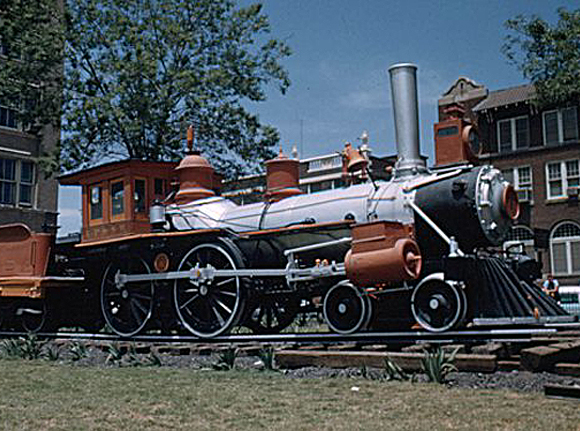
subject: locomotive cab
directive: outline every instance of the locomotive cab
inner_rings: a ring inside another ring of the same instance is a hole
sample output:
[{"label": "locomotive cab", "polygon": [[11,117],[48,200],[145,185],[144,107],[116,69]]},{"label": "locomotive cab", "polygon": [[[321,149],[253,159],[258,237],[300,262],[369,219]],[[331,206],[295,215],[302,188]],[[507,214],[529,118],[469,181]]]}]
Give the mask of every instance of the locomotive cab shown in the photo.
[{"label": "locomotive cab", "polygon": [[76,173],[60,176],[59,181],[61,185],[82,185],[82,243],[104,240],[142,233],[150,232],[149,211],[154,201],[164,199],[168,193],[175,175],[176,162],[151,162],[136,160],[126,160],[119,162],[114,162]]}]

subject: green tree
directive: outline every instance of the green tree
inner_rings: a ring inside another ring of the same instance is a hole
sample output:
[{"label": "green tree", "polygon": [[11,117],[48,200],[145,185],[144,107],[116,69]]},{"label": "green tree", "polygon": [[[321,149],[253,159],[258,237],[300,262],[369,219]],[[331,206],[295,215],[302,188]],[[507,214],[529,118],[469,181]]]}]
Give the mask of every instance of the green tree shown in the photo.
[{"label": "green tree", "polygon": [[208,157],[216,168],[229,177],[256,170],[259,162],[274,155],[273,149],[280,137],[274,128],[261,124],[258,117],[247,109],[248,103],[266,100],[266,87],[272,83],[284,94],[289,85],[289,77],[279,61],[291,53],[285,42],[269,37],[270,25],[259,4],[238,9],[232,0],[70,0],[67,5],[68,22],[65,71],[66,80],[61,157],[65,169],[87,166],[99,160],[130,158],[153,160],[173,160],[181,158],[184,148],[183,134],[186,124],[195,124],[198,148]]},{"label": "green tree", "polygon": [[51,124],[58,125],[61,116],[64,21],[58,0],[0,0],[0,100],[3,106],[14,108],[19,123],[26,130],[33,131],[36,125]]},{"label": "green tree", "polygon": [[506,37],[506,41],[502,49],[507,58],[521,70],[525,78],[530,80],[535,85],[537,96],[536,101],[540,106],[564,103],[579,99],[580,93],[580,9],[570,12],[561,7],[558,11],[559,20],[554,26],[537,16],[527,17],[520,15],[506,22],[506,26],[510,34]]}]

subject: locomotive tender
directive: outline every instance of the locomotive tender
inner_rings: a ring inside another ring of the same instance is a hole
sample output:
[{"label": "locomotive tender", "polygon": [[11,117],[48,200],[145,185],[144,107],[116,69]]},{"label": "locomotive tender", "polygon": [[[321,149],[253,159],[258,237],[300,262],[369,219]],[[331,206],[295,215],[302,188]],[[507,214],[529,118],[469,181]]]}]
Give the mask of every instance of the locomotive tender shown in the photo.
[{"label": "locomotive tender", "polygon": [[[394,109],[398,158],[391,181],[370,181],[303,196],[298,188],[298,162],[281,156],[266,163],[268,188],[264,202],[241,206],[214,193],[216,179],[210,164],[191,149],[180,164],[131,161],[114,163],[61,177],[61,184],[83,184],[83,238],[79,244],[58,244],[47,263],[48,246],[34,246],[34,256],[44,255],[44,260],[8,273],[0,262],[0,317],[11,328],[20,320],[29,331],[74,324],[94,330],[106,323],[118,336],[131,336],[150,329],[169,331],[186,330],[202,339],[226,334],[237,325],[244,325],[258,333],[277,333],[292,323],[298,314],[320,308],[331,331],[344,334],[373,329],[421,327],[436,333],[467,325],[535,324],[574,321],[554,301],[523,277],[522,261],[509,261],[486,250],[500,244],[518,216],[519,208],[515,189],[491,166],[454,165],[429,171],[419,153],[416,65],[398,64],[389,69]],[[37,240],[48,244],[41,234],[32,234],[21,226],[0,227],[0,243],[26,258]],[[366,175],[366,160],[349,146],[342,155],[349,175]],[[168,182],[177,175],[180,189],[161,203],[152,199],[165,195]]]}]

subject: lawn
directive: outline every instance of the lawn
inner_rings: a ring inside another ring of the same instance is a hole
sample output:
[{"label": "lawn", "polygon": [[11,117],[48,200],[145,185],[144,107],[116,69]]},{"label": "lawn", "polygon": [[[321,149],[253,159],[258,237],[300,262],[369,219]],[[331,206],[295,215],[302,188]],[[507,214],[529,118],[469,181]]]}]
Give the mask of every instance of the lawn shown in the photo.
[{"label": "lawn", "polygon": [[377,429],[426,430],[452,429],[487,430],[580,430],[580,404],[576,401],[550,400],[539,394],[527,394],[503,391],[451,389],[439,385],[339,378],[317,379],[290,379],[279,373],[252,371],[205,371],[167,368],[117,368],[83,367],[19,360],[0,360],[0,429],[5,430],[167,430],[242,430],[271,429],[288,431],[321,429],[330,430],[373,430]]}]

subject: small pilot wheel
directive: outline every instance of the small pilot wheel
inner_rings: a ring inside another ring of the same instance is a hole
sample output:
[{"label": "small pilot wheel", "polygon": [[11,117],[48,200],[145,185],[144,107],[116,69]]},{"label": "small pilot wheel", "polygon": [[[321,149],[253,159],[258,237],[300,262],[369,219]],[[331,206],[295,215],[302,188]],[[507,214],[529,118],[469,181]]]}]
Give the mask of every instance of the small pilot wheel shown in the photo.
[{"label": "small pilot wheel", "polygon": [[348,334],[365,329],[370,319],[371,306],[369,298],[358,288],[349,283],[339,283],[330,289],[327,293],[324,299],[323,310],[325,320],[332,331],[343,334]]},{"label": "small pilot wheel", "polygon": [[123,285],[116,284],[116,274],[134,275],[151,273],[148,266],[143,260],[119,257],[108,265],[103,275],[101,287],[101,309],[106,322],[115,333],[121,336],[132,336],[138,333],[145,327],[152,315],[154,303],[154,283],[150,281],[131,282]]},{"label": "small pilot wheel", "polygon": [[26,299],[18,304],[16,311],[16,315],[20,317],[22,327],[25,332],[33,333],[37,333],[45,329],[47,321],[47,308],[46,301],[39,299]]},{"label": "small pilot wheel", "polygon": [[415,289],[412,295],[411,302],[411,308],[413,316],[420,325],[425,329],[432,332],[442,332],[456,327],[463,319],[466,313],[466,298],[458,283],[450,283],[438,278],[424,279]]},{"label": "small pilot wheel", "polygon": [[[237,324],[243,311],[243,302],[242,279],[237,276],[216,276],[211,279],[180,279],[175,281],[174,290],[174,296],[176,312],[185,328],[195,335],[201,338],[210,338],[226,333]],[[187,271],[198,266],[203,269],[210,266],[217,270],[235,270],[241,266],[240,260],[229,247],[221,243],[209,243],[196,246],[185,255],[178,267],[178,271]]]},{"label": "small pilot wheel", "polygon": [[252,330],[255,334],[272,334],[279,333],[293,322],[296,316],[299,306],[299,299],[293,295],[268,294],[258,298],[251,311],[244,325]]}]

